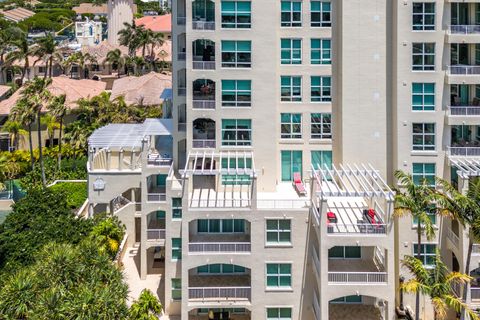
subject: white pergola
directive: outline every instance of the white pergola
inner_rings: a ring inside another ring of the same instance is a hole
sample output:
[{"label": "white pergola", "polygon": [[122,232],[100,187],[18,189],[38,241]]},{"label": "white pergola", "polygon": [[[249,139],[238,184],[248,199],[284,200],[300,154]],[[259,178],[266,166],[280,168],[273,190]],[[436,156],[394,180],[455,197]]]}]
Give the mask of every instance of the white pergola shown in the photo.
[{"label": "white pergola", "polygon": [[317,191],[318,196],[324,199],[331,197],[382,197],[389,201],[393,201],[395,194],[381,176],[378,170],[374,169],[370,164],[339,165],[338,169],[333,163],[331,169],[326,166],[322,167],[318,164],[316,167],[312,165],[312,175],[314,180],[318,183],[319,187]]},{"label": "white pergola", "polygon": [[[189,152],[184,170],[179,170],[183,177],[187,177],[193,175],[214,175],[218,174],[241,175],[248,175],[251,177],[255,177],[255,169],[253,152],[245,151],[227,151],[223,152],[205,151],[197,151],[195,152]],[[227,166],[223,168],[222,159],[226,159]],[[235,159],[235,167],[230,166],[232,159]],[[242,166],[239,166],[239,160],[243,160]],[[251,164],[252,165],[247,165],[249,159]]]},{"label": "white pergola", "polygon": [[449,158],[450,162],[450,165],[455,167],[457,170],[457,174],[463,179],[467,179],[470,177],[475,177],[480,176],[480,159],[468,158]]}]

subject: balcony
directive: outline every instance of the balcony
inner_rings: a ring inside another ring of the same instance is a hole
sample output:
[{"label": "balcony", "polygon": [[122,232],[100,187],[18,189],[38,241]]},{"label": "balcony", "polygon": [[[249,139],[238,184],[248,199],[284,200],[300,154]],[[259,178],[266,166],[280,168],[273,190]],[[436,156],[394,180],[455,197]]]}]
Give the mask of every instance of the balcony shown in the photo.
[{"label": "balcony", "polygon": [[192,68],[202,70],[215,70],[215,42],[207,39],[199,39],[194,41],[193,41],[192,45],[193,49],[193,57],[192,59],[193,63]]},{"label": "balcony", "polygon": [[450,147],[447,147],[447,152],[449,156],[470,157],[480,157],[480,146],[465,146],[459,147],[461,146],[454,146]]},{"label": "balcony", "polygon": [[192,105],[193,109],[215,109],[215,82],[209,79],[198,79],[193,82],[193,98]]},{"label": "balcony", "polygon": [[159,167],[165,167],[169,168],[172,164],[173,160],[170,155],[165,153],[166,154],[161,155],[157,153],[150,153],[152,154],[148,154],[147,162],[148,166]]},{"label": "balcony", "polygon": [[460,25],[449,25],[447,32],[447,41],[450,43],[477,43],[480,39],[480,25],[464,24]]},{"label": "balcony", "polygon": [[155,202],[153,203],[162,202],[166,202],[166,184],[167,174],[157,174],[153,175],[147,177],[147,202]]},{"label": "balcony", "polygon": [[215,61],[206,61],[202,60],[197,57],[198,58],[195,58],[194,57],[192,69],[209,70],[215,70]]},{"label": "balcony", "polygon": [[238,301],[249,301],[251,298],[251,287],[188,287],[189,301],[197,300],[204,301],[213,301],[224,300],[233,302]]},{"label": "balcony", "polygon": [[457,249],[459,249],[460,244],[460,240],[457,234],[456,235],[452,229],[448,229],[447,232],[447,237],[453,246]]},{"label": "balcony", "polygon": [[192,30],[215,30],[215,2],[210,0],[193,0],[192,3]]},{"label": "balcony", "polygon": [[197,30],[215,30],[215,21],[204,21],[200,19],[198,20],[193,20],[192,23],[192,29]]},{"label": "balcony", "polygon": [[[194,220],[189,223],[189,231],[190,229],[188,249],[189,247],[189,254],[241,254],[250,253],[251,249],[250,234],[245,231],[250,229],[248,220],[240,219],[235,220],[231,219],[217,219],[211,220],[205,219],[203,220]],[[214,230],[208,230],[213,226]]]},{"label": "balcony", "polygon": [[251,244],[248,242],[207,242],[203,243],[201,242],[196,242],[194,243],[189,243],[189,253],[194,254],[221,254],[244,253],[250,253],[251,249]]},{"label": "balcony", "polygon": [[387,284],[387,272],[328,272],[328,280],[329,284],[365,284],[372,285],[383,284]]},{"label": "balcony", "polygon": [[216,141],[212,139],[193,139],[192,142],[192,148],[215,148],[216,146]]},{"label": "balcony", "polygon": [[448,84],[474,84],[480,82],[480,66],[476,65],[463,65],[459,64],[457,65],[453,65],[448,67],[447,72],[447,80]]},{"label": "balcony", "polygon": [[166,230],[164,229],[147,229],[147,240],[164,240],[166,237]]}]

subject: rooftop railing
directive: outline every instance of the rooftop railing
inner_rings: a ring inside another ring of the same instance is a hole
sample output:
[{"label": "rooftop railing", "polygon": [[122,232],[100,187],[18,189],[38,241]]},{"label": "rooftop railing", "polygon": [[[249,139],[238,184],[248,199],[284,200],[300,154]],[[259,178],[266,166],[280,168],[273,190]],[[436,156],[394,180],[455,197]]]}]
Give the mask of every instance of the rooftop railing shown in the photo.
[{"label": "rooftop railing", "polygon": [[257,199],[257,208],[260,209],[296,209],[309,208],[310,204],[310,200],[306,198],[304,199]]}]

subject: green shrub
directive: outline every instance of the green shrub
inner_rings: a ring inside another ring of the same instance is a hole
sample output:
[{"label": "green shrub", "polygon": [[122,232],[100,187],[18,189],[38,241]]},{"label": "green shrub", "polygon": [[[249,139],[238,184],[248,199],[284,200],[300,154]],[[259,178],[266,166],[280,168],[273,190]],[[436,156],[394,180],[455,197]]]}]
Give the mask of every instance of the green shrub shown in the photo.
[{"label": "green shrub", "polygon": [[77,209],[81,207],[87,198],[88,194],[87,189],[87,183],[73,182],[67,182],[63,183],[59,183],[54,185],[49,188],[56,193],[62,193],[66,198],[67,206],[72,209]]}]

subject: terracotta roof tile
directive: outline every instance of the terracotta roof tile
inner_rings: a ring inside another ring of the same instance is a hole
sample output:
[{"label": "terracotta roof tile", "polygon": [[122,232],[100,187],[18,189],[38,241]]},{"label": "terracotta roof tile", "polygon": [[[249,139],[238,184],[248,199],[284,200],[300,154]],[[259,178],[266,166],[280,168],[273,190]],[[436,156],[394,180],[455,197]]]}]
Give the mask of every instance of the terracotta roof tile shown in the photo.
[{"label": "terracotta roof tile", "polygon": [[171,19],[172,20],[171,14],[165,14],[167,15],[155,16],[145,16],[141,18],[135,19],[136,26],[137,25],[142,25],[147,29],[149,29],[155,32],[158,32],[171,33],[172,25]]},{"label": "terracotta roof tile", "polygon": [[159,105],[164,101],[160,97],[164,89],[170,89],[172,86],[172,76],[159,73],[152,72],[145,75],[138,77],[131,76],[118,79],[114,81],[111,94],[111,100],[123,95],[127,104],[158,105]]}]

